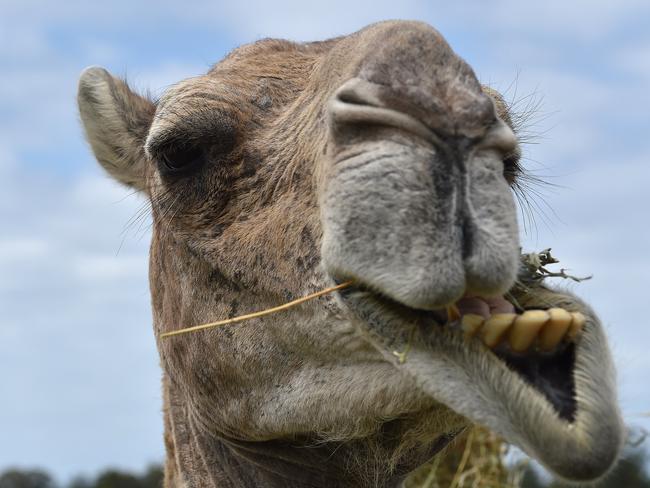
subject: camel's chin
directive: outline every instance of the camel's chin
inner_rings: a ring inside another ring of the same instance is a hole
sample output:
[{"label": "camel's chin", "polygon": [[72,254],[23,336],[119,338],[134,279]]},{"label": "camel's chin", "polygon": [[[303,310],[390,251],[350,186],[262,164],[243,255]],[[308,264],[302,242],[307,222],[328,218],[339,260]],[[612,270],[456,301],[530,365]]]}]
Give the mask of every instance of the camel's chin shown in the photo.
[{"label": "camel's chin", "polygon": [[611,362],[601,326],[589,319],[578,337],[559,343],[553,350],[541,352],[534,344],[524,352],[514,352],[506,339],[489,347],[485,345],[484,338],[466,334],[458,318],[449,321],[445,310],[425,311],[410,308],[389,298],[358,288],[351,288],[340,293],[341,299],[357,318],[378,350],[404,374],[410,376],[422,391],[472,421],[490,428],[537,459],[558,476],[574,480],[593,480],[606,473],[617,457],[623,437],[623,429],[615,399],[614,380],[598,362]]}]

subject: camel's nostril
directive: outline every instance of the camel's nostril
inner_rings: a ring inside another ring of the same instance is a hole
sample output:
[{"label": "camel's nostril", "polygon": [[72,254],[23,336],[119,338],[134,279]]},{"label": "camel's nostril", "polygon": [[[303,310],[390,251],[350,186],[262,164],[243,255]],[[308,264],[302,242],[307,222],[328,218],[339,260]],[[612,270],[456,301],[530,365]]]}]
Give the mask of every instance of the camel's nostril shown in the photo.
[{"label": "camel's nostril", "polygon": [[440,140],[434,132],[422,122],[405,111],[389,107],[382,99],[381,93],[385,87],[357,78],[353,78],[342,85],[329,102],[328,110],[332,126],[349,125],[383,126],[401,129],[426,140],[440,145]]},{"label": "camel's nostril", "polygon": [[382,105],[379,99],[374,95],[373,85],[358,79],[353,79],[341,86],[335,95],[336,99],[346,104],[366,105],[370,106],[381,107]]}]

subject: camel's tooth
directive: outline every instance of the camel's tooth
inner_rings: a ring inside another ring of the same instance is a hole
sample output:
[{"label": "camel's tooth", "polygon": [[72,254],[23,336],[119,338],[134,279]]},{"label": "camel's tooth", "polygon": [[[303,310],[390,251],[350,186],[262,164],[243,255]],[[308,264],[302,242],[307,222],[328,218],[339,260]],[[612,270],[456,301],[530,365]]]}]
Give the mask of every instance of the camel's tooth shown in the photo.
[{"label": "camel's tooth", "polygon": [[539,334],[539,348],[544,351],[549,351],[555,348],[565,336],[572,321],[572,315],[567,311],[560,308],[552,308],[548,310],[549,318]]},{"label": "camel's tooth", "polygon": [[509,343],[512,350],[518,352],[522,352],[527,350],[535,340],[544,324],[548,321],[550,317],[548,312],[543,310],[531,310],[525,312],[517,317],[511,330],[509,336]]},{"label": "camel's tooth", "polygon": [[574,340],[578,336],[586,322],[586,317],[582,313],[578,312],[571,312],[572,319],[571,324],[568,331],[567,338],[570,340]]},{"label": "camel's tooth", "polygon": [[472,337],[478,330],[484,322],[484,318],[480,315],[476,314],[467,314],[462,316],[461,327],[463,331],[466,338]]},{"label": "camel's tooth", "polygon": [[447,321],[448,323],[453,322],[461,318],[461,314],[458,308],[455,304],[453,304],[448,306],[446,310],[447,312]]},{"label": "camel's tooth", "polygon": [[485,345],[491,348],[495,347],[500,341],[502,337],[511,325],[517,316],[515,313],[504,313],[502,314],[495,314],[486,320],[481,332],[482,338]]}]

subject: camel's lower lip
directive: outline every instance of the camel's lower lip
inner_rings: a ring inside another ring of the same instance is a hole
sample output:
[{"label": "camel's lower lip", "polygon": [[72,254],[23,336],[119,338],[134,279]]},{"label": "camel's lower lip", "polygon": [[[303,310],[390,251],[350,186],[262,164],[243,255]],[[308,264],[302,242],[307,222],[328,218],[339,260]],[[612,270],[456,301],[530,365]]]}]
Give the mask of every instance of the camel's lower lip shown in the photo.
[{"label": "camel's lower lip", "polygon": [[[507,343],[500,343],[491,348],[483,347],[484,354],[491,354],[500,359],[512,373],[517,375],[543,395],[553,407],[559,417],[569,422],[573,422],[576,411],[575,390],[573,375],[575,360],[575,348],[573,343],[563,343],[551,351],[543,352],[534,347],[524,353],[512,351]],[[349,308],[366,322],[375,321],[376,313],[401,317],[403,321],[424,332],[435,334],[435,330],[443,327],[465,336],[465,340],[478,341],[477,337],[469,337],[461,323],[461,316],[453,316],[459,311],[455,306],[432,311],[411,308],[391,298],[366,289],[361,286],[352,286],[339,292],[340,296]],[[408,360],[408,354],[396,348],[394,354],[404,361]]]}]

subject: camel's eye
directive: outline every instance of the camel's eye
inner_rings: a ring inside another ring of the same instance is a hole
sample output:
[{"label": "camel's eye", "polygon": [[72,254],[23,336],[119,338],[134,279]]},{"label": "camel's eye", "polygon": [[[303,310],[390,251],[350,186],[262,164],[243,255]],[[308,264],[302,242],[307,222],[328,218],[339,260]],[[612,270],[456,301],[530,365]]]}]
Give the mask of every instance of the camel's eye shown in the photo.
[{"label": "camel's eye", "polygon": [[201,165],[205,160],[206,154],[204,148],[199,145],[188,145],[190,146],[170,147],[161,151],[158,157],[161,172],[171,175],[179,175],[187,173]]}]

